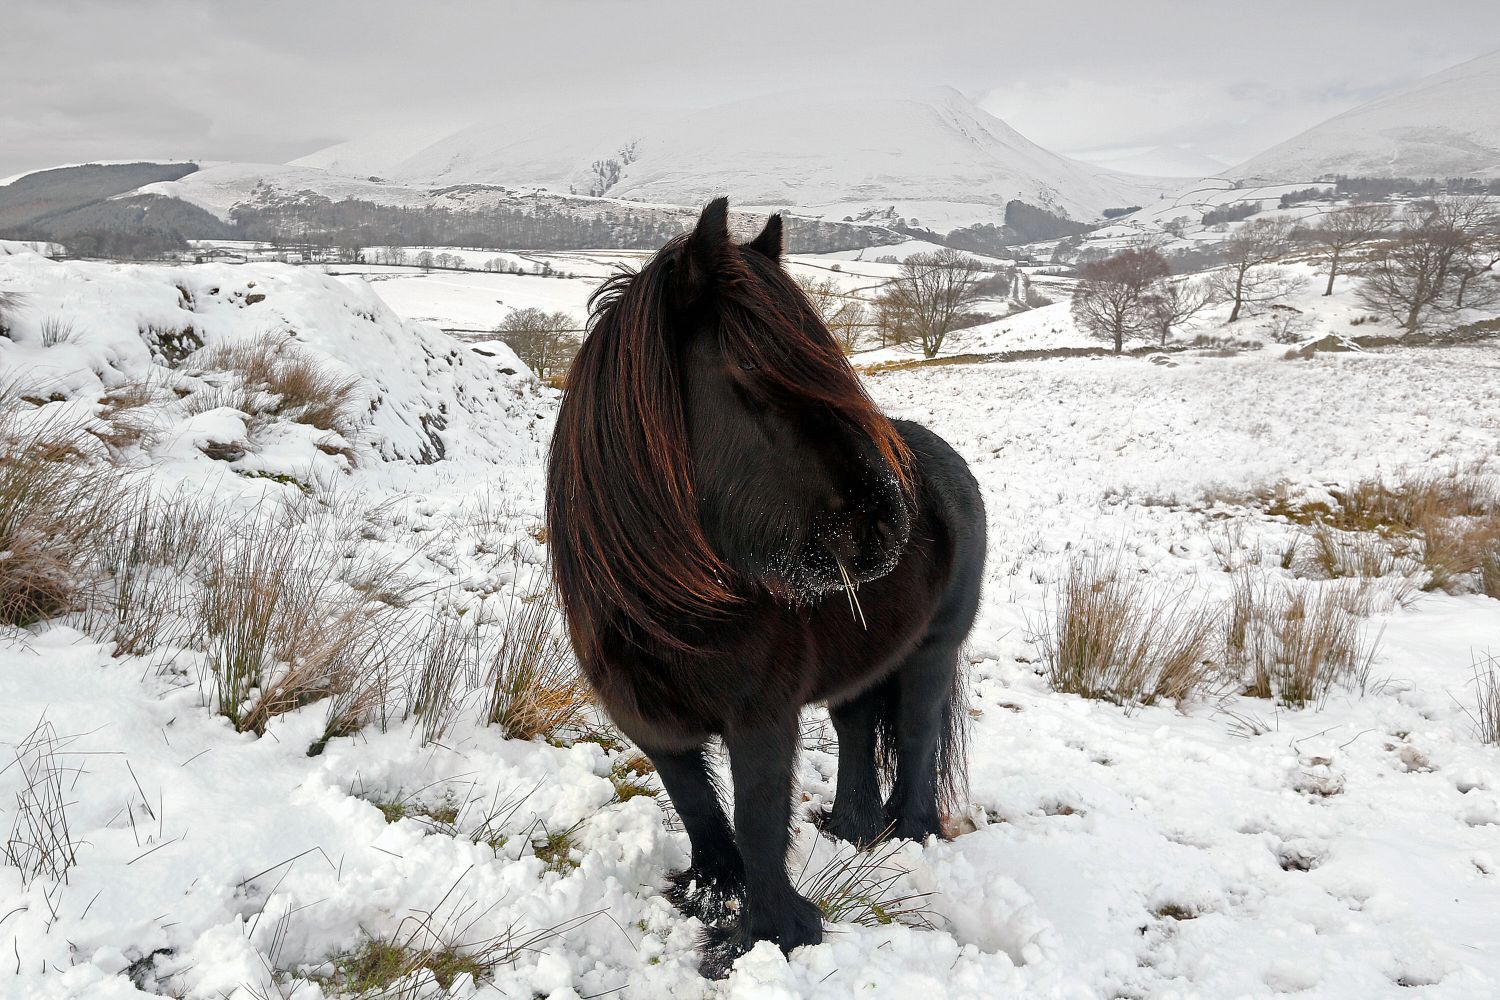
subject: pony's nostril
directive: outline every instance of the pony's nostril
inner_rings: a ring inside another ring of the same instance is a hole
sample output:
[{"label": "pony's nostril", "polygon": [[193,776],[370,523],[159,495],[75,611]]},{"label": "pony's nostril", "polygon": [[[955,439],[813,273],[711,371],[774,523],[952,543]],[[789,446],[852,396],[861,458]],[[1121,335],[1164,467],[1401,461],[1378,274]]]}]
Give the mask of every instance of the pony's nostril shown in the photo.
[{"label": "pony's nostril", "polygon": [[849,504],[846,498],[840,495],[833,495],[825,501],[824,507],[827,513],[834,514],[843,514],[849,510]]},{"label": "pony's nostril", "polygon": [[875,523],[874,528],[877,540],[881,547],[888,550],[898,547],[900,543],[900,538],[895,526],[885,519],[878,519]]}]

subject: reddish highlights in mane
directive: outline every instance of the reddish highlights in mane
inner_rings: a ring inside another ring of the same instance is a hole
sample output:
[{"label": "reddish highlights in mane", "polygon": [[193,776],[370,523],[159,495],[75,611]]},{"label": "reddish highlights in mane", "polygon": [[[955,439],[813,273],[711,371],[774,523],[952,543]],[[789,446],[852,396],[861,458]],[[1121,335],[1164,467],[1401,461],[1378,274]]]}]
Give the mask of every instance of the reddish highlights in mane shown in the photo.
[{"label": "reddish highlights in mane", "polygon": [[[745,590],[711,547],[701,527],[674,347],[678,332],[672,325],[693,315],[680,305],[682,254],[688,237],[678,237],[635,274],[621,273],[608,280],[591,298],[591,330],[571,368],[551,445],[546,512],[552,568],[577,653],[586,660],[597,655],[601,629],[612,623],[628,637],[644,635],[679,651],[694,649],[693,634],[743,602]],[[827,408],[869,439],[907,495],[911,495],[910,454],[893,426],[868,398],[836,342],[799,289],[772,259],[731,245],[698,309],[711,310],[727,351],[754,361],[758,371],[744,388],[773,406]]]}]

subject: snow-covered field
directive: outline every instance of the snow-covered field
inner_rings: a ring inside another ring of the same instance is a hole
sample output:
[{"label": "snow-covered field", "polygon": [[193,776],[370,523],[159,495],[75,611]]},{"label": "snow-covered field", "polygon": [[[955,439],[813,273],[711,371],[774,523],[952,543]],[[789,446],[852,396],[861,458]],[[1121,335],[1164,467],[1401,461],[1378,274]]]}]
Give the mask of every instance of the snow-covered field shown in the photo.
[{"label": "snow-covered field", "polygon": [[[638,267],[650,254],[633,251],[592,251],[504,252],[433,248],[429,253],[447,253],[463,258],[466,267],[479,268],[496,259],[528,273],[503,273],[408,266],[329,264],[325,269],[339,275],[361,275],[397,314],[408,319],[431,322],[450,330],[492,330],[514,310],[528,308],[561,311],[575,317],[581,329],[586,319],[588,297],[602,280],[622,267]],[[895,264],[856,259],[856,251],[847,254],[793,255],[787,261],[792,274],[815,281],[831,278],[844,294],[867,298],[900,270]],[[420,250],[409,248],[405,259],[412,262]],[[903,248],[879,248],[894,255]],[[545,267],[551,270],[546,275],[534,273]],[[913,243],[915,247],[930,249],[928,244]],[[366,254],[378,258],[379,248]]]},{"label": "snow-covered field", "polygon": [[[1050,689],[1034,636],[1056,601],[1056,583],[1078,553],[1097,553],[1192,602],[1223,598],[1233,566],[1280,578],[1274,557],[1298,528],[1243,507],[1206,508],[1198,501],[1280,483],[1294,497],[1375,474],[1463,467],[1500,477],[1500,350],[1482,346],[1281,359],[1277,349],[1224,358],[1179,354],[1170,368],[1138,359],[1086,358],[930,367],[872,376],[870,390],[891,413],[930,422],[973,464],[991,516],[986,600],[972,640],[972,831],[950,842],[899,846],[897,890],[926,896],[929,927],[833,925],[825,943],[790,956],[761,944],[720,984],[697,976],[697,930],[662,898],[663,873],[686,862],[685,840],[664,797],[620,798],[610,777],[625,753],[583,740],[568,747],[506,739],[465,712],[443,739],[425,742],[415,722],[368,727],[308,756],[326,721],[319,703],[276,717],[262,737],[239,733],[206,706],[201,657],[186,648],[119,657],[77,618],[7,633],[0,645],[0,834],[12,829],[24,783],[10,753],[44,718],[67,743],[58,749],[77,860],[63,885],[0,868],[0,995],[37,998],[320,996],[308,975],[371,937],[401,935],[421,919],[469,942],[508,938],[517,950],[488,983],[455,982],[456,996],[699,998],[1049,997],[1061,1000],[1428,997],[1467,1000],[1500,994],[1500,748],[1481,744],[1471,724],[1473,655],[1500,648],[1500,600],[1425,593],[1364,623],[1377,651],[1365,693],[1341,688],[1319,709],[1290,710],[1244,696],[1128,710]],[[27,296],[9,341],[0,340],[0,373],[61,397],[47,407],[82,415],[112,388],[153,373],[186,393],[155,408],[153,432],[115,457],[164,489],[186,483],[248,526],[268,503],[327,504],[308,517],[350,523],[345,542],[400,554],[434,610],[491,617],[536,585],[546,549],[531,534],[540,511],[541,455],[556,398],[504,358],[482,359],[413,316],[495,323],[505,310],[586,282],[498,275],[330,276],[277,264],[172,268],[52,263],[21,253],[0,259],[0,286]],[[293,330],[301,349],[361,381],[361,401],[381,402],[333,440],[297,422],[186,406],[215,376],[153,363],[139,329],[189,323],[210,347]],[[794,864],[812,870],[838,850],[809,820],[834,794],[835,757],[815,740],[802,756]],[[1023,314],[1029,344],[1065,344],[1066,305]],[[376,802],[458,806],[445,828],[409,815],[389,823]],[[572,859],[553,865],[536,856],[533,831],[571,831]],[[58,312],[76,320],[68,342],[42,346],[41,319]],[[471,835],[499,807],[513,808],[498,847]],[[589,254],[560,269],[602,275],[613,255]],[[883,265],[843,262],[845,281],[880,278]],[[257,472],[316,484],[313,500]]]}]

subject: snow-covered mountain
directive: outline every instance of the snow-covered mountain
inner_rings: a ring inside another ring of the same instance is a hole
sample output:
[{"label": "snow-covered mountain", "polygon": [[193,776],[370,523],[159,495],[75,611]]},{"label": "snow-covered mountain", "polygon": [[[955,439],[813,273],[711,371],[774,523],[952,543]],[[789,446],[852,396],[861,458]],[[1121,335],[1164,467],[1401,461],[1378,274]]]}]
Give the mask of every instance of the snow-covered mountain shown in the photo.
[{"label": "snow-covered mountain", "polygon": [[740,206],[792,207],[834,219],[886,213],[941,231],[978,222],[999,223],[1007,203],[1015,199],[1078,219],[1095,218],[1104,208],[1137,203],[1160,192],[1164,185],[1150,178],[1120,174],[1046,151],[948,87],[896,98],[847,98],[821,93],[778,94],[691,111],[595,109],[558,114],[525,108],[510,109],[493,120],[463,128],[435,142],[423,134],[362,138],[325,149],[294,163],[349,174],[378,176],[413,184],[505,183],[665,204],[697,204],[726,192]]},{"label": "snow-covered mountain", "polygon": [[1223,174],[1227,177],[1291,182],[1339,175],[1385,177],[1500,177],[1500,50],[1425,78],[1395,93],[1336,116],[1260,154]]}]

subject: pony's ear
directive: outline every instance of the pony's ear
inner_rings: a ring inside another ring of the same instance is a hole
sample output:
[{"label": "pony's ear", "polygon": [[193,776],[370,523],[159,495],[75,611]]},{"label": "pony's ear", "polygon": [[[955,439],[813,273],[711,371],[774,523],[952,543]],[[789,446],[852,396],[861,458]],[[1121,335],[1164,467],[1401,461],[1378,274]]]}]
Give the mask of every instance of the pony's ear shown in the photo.
[{"label": "pony's ear", "polygon": [[752,241],[746,245],[749,250],[756,252],[774,262],[779,262],[783,251],[783,219],[780,212],[769,217],[762,232]]},{"label": "pony's ear", "polygon": [[744,267],[739,261],[728,231],[728,198],[720,197],[708,203],[703,210],[693,231],[686,242],[679,266],[678,291],[685,303],[699,298],[721,277]]}]

